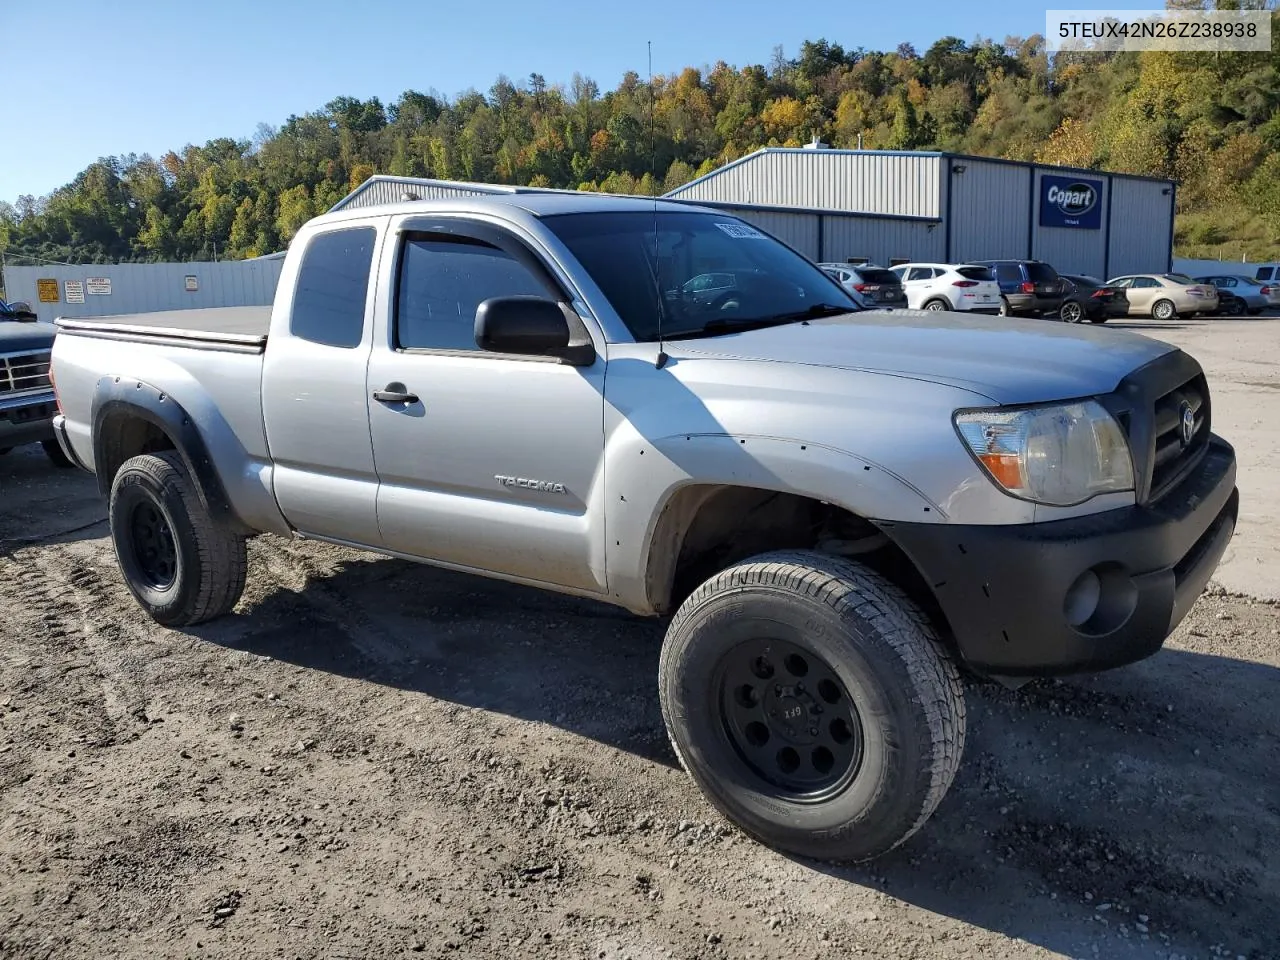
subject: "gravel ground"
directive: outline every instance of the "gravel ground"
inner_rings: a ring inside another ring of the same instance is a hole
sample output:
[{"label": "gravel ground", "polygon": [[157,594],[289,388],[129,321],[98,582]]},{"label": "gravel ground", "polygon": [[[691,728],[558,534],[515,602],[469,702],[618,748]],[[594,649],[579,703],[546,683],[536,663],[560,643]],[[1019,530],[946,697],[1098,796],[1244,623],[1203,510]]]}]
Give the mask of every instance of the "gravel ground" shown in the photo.
[{"label": "gravel ground", "polygon": [[235,615],[186,633],[166,630],[142,618],[118,576],[93,481],[76,471],[56,471],[31,447],[0,460],[0,957],[361,957],[770,958],[787,956],[1185,958],[1280,958],[1280,607],[1212,586],[1161,654],[1100,676],[1033,684],[1014,692],[986,683],[968,686],[970,736],[959,778],[933,818],[906,846],[868,868],[843,870],[784,857],[744,838],[718,817],[676,765],[662,727],[655,689],[661,626],[603,606],[322,545],[264,537],[251,542],[250,588]]}]

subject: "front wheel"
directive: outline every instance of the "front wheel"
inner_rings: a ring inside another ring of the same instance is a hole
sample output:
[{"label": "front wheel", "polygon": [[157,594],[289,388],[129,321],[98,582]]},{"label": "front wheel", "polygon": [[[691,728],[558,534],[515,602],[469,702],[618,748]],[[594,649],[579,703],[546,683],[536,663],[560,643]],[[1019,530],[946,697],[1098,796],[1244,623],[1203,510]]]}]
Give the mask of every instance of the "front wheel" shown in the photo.
[{"label": "front wheel", "polygon": [[712,804],[748,834],[782,851],[824,860],[853,862],[877,857],[902,843],[927,821],[949,788],[959,764],[965,737],[965,701],[957,667],[943,650],[927,617],[902,591],[868,567],[808,550],[763,554],[726,569],[702,585],[678,610],[665,637],[660,664],[660,698],[667,730],[679,758]]},{"label": "front wheel", "polygon": [[1059,311],[1059,317],[1063,322],[1074,323],[1081,323],[1084,319],[1084,310],[1081,304],[1076,301],[1064,301]]},{"label": "front wheel", "polygon": [[109,523],[117,559],[127,586],[140,605],[157,623],[172,627],[194,625],[229,612],[240,597],[246,582],[247,556],[244,539],[217,522],[204,507],[195,486],[178,454],[167,451],[137,456],[123,463],[113,481],[109,506]]},{"label": "front wheel", "polygon": [[1175,306],[1171,301],[1165,300],[1160,300],[1153,305],[1152,310],[1152,316],[1155,320],[1162,321],[1167,321],[1173,318],[1177,312]]}]

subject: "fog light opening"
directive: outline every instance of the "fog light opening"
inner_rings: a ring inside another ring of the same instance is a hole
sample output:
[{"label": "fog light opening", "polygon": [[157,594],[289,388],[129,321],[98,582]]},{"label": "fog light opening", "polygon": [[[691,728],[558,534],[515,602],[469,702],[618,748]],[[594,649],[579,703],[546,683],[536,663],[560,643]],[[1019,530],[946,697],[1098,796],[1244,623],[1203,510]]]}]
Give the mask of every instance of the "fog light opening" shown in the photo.
[{"label": "fog light opening", "polygon": [[1138,596],[1137,587],[1125,568],[1118,563],[1105,563],[1094,566],[1080,574],[1067,590],[1064,599],[1064,616],[1070,626],[1082,634],[1098,636],[1108,634],[1122,627],[1129,619],[1136,608]]},{"label": "fog light opening", "polygon": [[1064,611],[1068,623],[1073,627],[1079,628],[1087,622],[1097,611],[1101,595],[1101,583],[1096,573],[1091,569],[1081,574],[1068,589],[1064,602]]}]

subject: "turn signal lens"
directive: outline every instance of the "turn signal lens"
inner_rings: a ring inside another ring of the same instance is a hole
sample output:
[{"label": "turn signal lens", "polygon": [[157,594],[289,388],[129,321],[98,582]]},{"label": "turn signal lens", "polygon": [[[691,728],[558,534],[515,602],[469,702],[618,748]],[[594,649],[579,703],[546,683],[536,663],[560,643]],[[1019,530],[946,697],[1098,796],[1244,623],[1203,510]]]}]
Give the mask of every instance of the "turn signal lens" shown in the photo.
[{"label": "turn signal lens", "polygon": [[1134,475],[1128,441],[1112,416],[1094,400],[1058,405],[1017,408],[990,408],[957,412],[954,423],[961,437],[988,476],[1002,489],[1016,497],[1047,505],[1066,506],[1078,504],[1104,493],[1134,489]]}]

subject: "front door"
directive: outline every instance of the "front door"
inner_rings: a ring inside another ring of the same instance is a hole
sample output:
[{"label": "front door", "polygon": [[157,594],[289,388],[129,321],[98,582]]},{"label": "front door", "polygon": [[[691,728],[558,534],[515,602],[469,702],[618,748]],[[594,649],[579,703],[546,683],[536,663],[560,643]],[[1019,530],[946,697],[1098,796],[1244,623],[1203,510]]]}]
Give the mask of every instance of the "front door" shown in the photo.
[{"label": "front door", "polygon": [[1146,316],[1150,314],[1152,305],[1161,289],[1160,284],[1154,278],[1140,276],[1134,278],[1127,288],[1130,315]]},{"label": "front door", "polygon": [[602,353],[590,367],[481,351],[474,341],[474,320],[479,303],[494,296],[537,295],[567,301],[530,249],[504,230],[457,221],[448,227],[402,235],[389,342],[374,347],[368,373],[369,414],[379,486],[377,512],[384,546],[407,555],[593,592],[604,591],[602,475],[605,359]]}]

